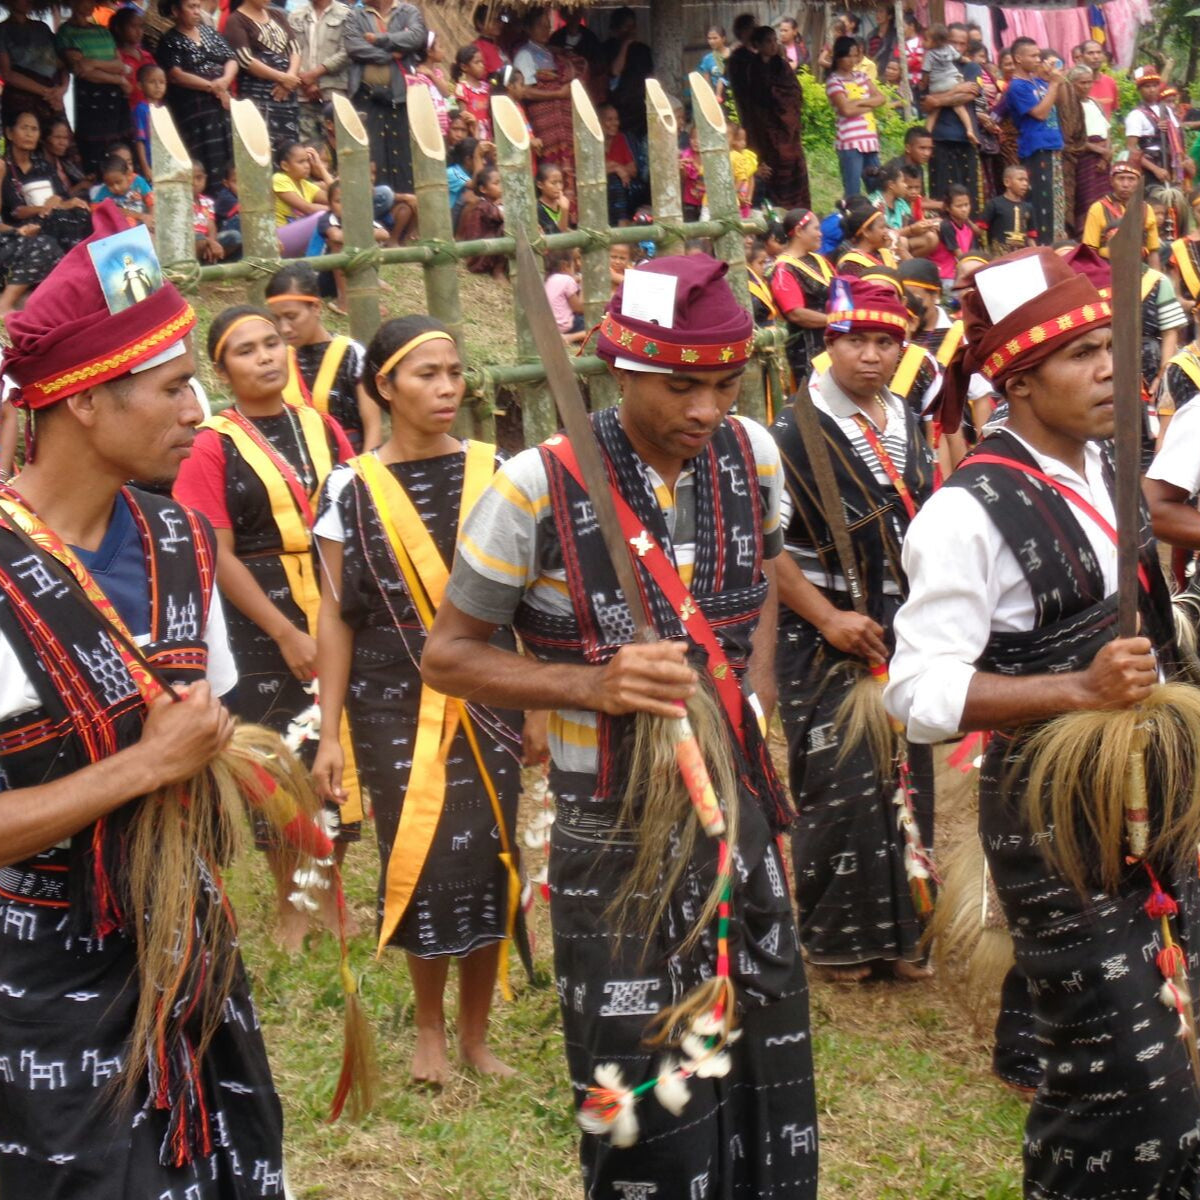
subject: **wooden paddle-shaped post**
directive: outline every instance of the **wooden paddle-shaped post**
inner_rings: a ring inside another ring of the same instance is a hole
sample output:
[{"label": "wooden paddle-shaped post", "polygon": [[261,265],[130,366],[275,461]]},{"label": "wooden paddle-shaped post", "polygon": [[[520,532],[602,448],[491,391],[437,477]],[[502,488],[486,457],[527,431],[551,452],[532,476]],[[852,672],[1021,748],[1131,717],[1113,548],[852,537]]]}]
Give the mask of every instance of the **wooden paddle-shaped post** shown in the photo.
[{"label": "wooden paddle-shaped post", "polygon": [[[271,180],[273,168],[270,139],[264,117],[250,100],[233,99],[230,108],[233,137],[234,160],[237,172],[239,210],[245,258],[265,260],[279,259],[279,246],[276,232],[275,203]],[[249,289],[259,301],[265,290],[265,277],[254,280]]]},{"label": "wooden paddle-shaped post", "polygon": [[[334,91],[333,100],[345,250],[350,251],[370,249],[374,246],[373,190],[370,173],[370,154],[367,135],[360,118],[348,99],[340,93]],[[346,271],[346,293],[349,321],[353,336],[365,344],[372,338],[380,323],[379,282],[376,267],[370,262]]]},{"label": "wooden paddle-shaped post", "polygon": [[196,262],[196,253],[193,212],[192,169],[190,157],[166,106],[150,106],[152,160],[154,165],[155,221],[154,241],[156,253],[163,267],[191,265]]}]

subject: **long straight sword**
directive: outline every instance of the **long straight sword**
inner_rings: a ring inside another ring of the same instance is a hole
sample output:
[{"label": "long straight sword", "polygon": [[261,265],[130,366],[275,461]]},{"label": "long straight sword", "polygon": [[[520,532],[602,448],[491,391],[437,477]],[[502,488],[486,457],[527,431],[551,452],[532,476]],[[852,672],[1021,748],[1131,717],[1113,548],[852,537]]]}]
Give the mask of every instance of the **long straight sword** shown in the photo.
[{"label": "long straight sword", "polygon": [[[516,230],[517,300],[523,309],[563,426],[575,455],[609,557],[634,623],[635,641],[652,642],[659,640],[646,600],[641,591],[629,547],[620,526],[608,476],[577,379],[542,284],[542,274],[524,229]],[[712,837],[723,835],[726,826],[697,741],[683,706],[674,726],[676,759],[703,828]]]}]

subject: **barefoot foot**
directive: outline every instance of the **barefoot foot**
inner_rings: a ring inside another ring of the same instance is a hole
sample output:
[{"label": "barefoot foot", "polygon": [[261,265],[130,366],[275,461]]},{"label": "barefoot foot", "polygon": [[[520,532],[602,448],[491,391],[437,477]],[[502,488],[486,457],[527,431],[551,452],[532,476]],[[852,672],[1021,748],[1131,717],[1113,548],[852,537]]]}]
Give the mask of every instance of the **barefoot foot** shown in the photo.
[{"label": "barefoot foot", "polygon": [[309,925],[307,913],[298,910],[289,903],[279,910],[275,932],[275,941],[278,946],[290,954],[298,953],[302,949],[305,936]]},{"label": "barefoot foot", "polygon": [[932,968],[903,960],[895,960],[892,965],[893,975],[899,980],[907,982],[918,982],[931,979],[934,975]]},{"label": "barefoot foot", "polygon": [[857,964],[843,967],[823,966],[819,969],[830,982],[842,983],[856,983],[865,980],[871,973],[871,968],[869,964]]},{"label": "barefoot foot", "polygon": [[444,1026],[418,1028],[416,1044],[412,1060],[412,1078],[414,1082],[437,1088],[444,1087],[448,1081],[450,1070],[446,1047]]},{"label": "barefoot foot", "polygon": [[478,1043],[470,1044],[460,1043],[459,1050],[460,1056],[465,1065],[482,1075],[503,1078],[516,1077],[517,1071],[497,1057],[486,1043]]}]

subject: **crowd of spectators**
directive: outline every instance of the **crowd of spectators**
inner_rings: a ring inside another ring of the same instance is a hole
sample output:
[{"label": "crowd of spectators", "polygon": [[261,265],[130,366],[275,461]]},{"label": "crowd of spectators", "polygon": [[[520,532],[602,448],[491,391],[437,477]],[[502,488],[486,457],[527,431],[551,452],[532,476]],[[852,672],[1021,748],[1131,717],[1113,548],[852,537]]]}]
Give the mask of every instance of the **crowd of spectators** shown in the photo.
[{"label": "crowd of spectators", "polygon": [[[656,65],[631,8],[606,13],[603,39],[588,25],[584,9],[477,7],[473,42],[443,48],[418,5],[399,0],[297,0],[285,10],[264,0],[235,0],[227,12],[208,0],[154,0],[146,10],[75,0],[57,28],[33,0],[13,0],[0,30],[0,103],[6,140],[0,237],[0,313],[13,307],[89,229],[89,205],[110,197],[135,221],[154,224],[151,113],[168,109],[194,162],[196,253],[205,262],[239,255],[241,242],[229,113],[231,96],[249,99],[261,110],[271,137],[281,253],[296,257],[341,246],[340,203],[331,101],[340,92],[362,116],[371,149],[377,240],[394,244],[417,234],[407,103],[410,87],[427,87],[446,143],[451,210],[459,238],[484,238],[504,231],[504,206],[491,125],[491,97],[502,92],[518,103],[530,131],[540,224],[548,231],[567,229],[577,220],[571,82],[580,80],[598,109],[605,140],[610,225],[653,219],[644,88]],[[1117,76],[1097,41],[1071,48],[1069,68],[1059,52],[1020,37],[993,56],[980,27],[961,23],[922,28],[912,14],[895,30],[890,6],[879,7],[865,32],[855,14],[836,15],[824,46],[809,47],[792,16],[767,26],[751,11],[737,17],[730,32],[713,25],[696,67],[727,111],[731,162],[743,215],[812,209],[812,189],[805,147],[807,82],[823,84],[842,194],[832,218],[839,244],[887,262],[927,256],[948,285],[962,255],[1072,237],[1103,243],[1119,219],[1122,172],[1141,174],[1164,199],[1165,242],[1185,230],[1189,208],[1182,195],[1195,169],[1187,147],[1200,116],[1153,65],[1134,70],[1138,104],[1119,115]],[[685,219],[706,214],[705,179],[684,95],[678,98],[681,191]],[[902,154],[881,163],[880,121],[889,111],[909,118]],[[467,264],[473,272],[503,276],[505,259],[481,254]],[[877,230],[850,219],[864,204],[881,214]],[[560,308],[564,333],[573,333],[574,312]],[[333,276],[326,283],[335,306],[342,284]]]}]

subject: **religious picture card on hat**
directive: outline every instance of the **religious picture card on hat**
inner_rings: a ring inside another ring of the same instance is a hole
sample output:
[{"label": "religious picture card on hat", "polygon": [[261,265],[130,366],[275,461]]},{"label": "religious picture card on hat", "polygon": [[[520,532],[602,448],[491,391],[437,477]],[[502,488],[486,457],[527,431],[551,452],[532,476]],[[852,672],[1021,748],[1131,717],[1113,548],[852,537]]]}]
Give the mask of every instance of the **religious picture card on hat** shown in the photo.
[{"label": "religious picture card on hat", "polygon": [[645,271],[627,272],[622,295],[621,316],[661,326],[667,329],[673,328],[678,280],[674,275]]},{"label": "religious picture card on hat", "polygon": [[997,263],[976,273],[974,280],[980,296],[993,323],[999,323],[1017,309],[1045,292],[1049,284],[1039,255],[1032,254]]},{"label": "religious picture card on hat", "polygon": [[107,237],[86,243],[110,313],[117,314],[145,300],[163,286],[162,272],[146,226],[138,225]]}]

